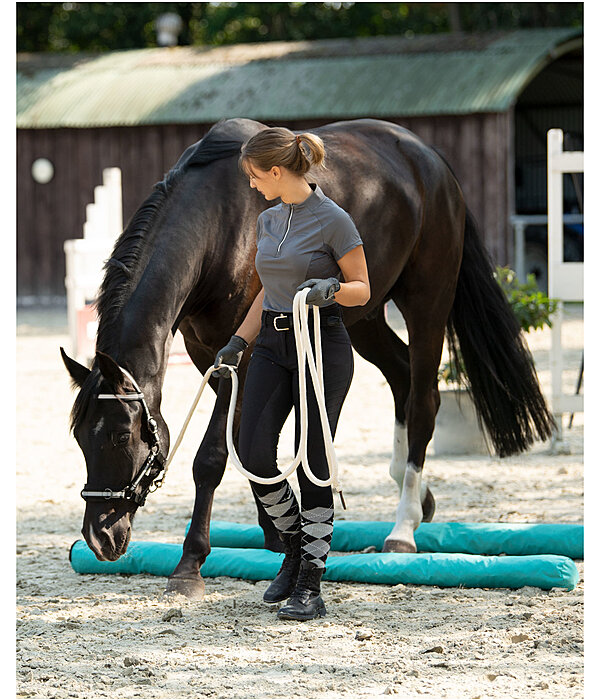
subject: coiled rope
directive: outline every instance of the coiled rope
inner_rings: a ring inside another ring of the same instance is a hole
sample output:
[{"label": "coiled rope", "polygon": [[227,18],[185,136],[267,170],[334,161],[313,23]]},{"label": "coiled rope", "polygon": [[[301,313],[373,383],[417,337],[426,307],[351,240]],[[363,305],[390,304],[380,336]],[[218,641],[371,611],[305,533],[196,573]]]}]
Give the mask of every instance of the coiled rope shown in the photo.
[{"label": "coiled rope", "polygon": [[[338,475],[338,464],[335,452],[325,404],[319,310],[318,306],[313,306],[315,351],[314,355],[309,333],[308,306],[305,300],[311,289],[305,288],[296,294],[293,301],[293,318],[299,374],[300,412],[300,440],[297,453],[291,463],[275,477],[259,477],[246,470],[242,464],[233,443],[233,423],[239,384],[236,367],[222,363],[215,367],[209,368],[203,377],[201,384],[175,443],[165,463],[165,473],[179,447],[205,387],[213,372],[222,367],[227,367],[230,371],[232,388],[228,411],[226,429],[226,442],[231,462],[242,475],[254,482],[267,485],[278,483],[288,478],[298,467],[301,462],[307,478],[314,484],[322,487],[331,486],[334,491],[339,494],[343,508],[346,508]],[[306,366],[307,362],[312,379],[319,410],[330,477],[324,480],[318,479],[310,469],[307,452],[308,436],[308,415],[306,381]]]}]

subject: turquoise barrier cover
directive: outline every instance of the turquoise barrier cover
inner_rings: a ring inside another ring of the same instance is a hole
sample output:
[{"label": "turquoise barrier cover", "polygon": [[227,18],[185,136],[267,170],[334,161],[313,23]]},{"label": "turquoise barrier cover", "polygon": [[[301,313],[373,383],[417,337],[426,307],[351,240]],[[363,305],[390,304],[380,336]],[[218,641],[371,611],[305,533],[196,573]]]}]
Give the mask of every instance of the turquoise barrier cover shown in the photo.
[{"label": "turquoise barrier cover", "polygon": [[182,552],[182,545],[144,541],[131,541],[128,546],[127,552],[116,561],[99,561],[84,540],[78,540],[72,545],[69,555],[72,568],[78,573],[101,574],[140,574],[144,573],[168,577],[174,570],[181,558]]},{"label": "turquoise barrier cover", "polygon": [[[583,525],[575,524],[466,523],[449,522],[421,523],[415,534],[415,541],[419,552],[437,552],[488,555],[523,555],[554,554],[575,559],[583,559]],[[366,522],[335,520],[331,546],[333,551],[345,552],[362,550],[372,546],[380,552],[385,539],[395,523],[378,521]],[[222,547],[263,548],[264,542],[262,530],[258,525],[241,524],[222,521],[211,521],[210,546]]]},{"label": "turquoise barrier cover", "polygon": [[[476,555],[439,553],[415,554],[376,553],[328,557],[325,580],[389,584],[405,583],[450,587],[516,588],[531,586],[547,589],[555,587],[573,589],[579,580],[577,568],[570,558],[555,555],[488,557]],[[71,547],[70,560],[73,568],[77,573],[100,574],[112,573],[131,574],[144,573],[167,577],[174,570],[182,554],[182,545],[150,542],[131,542],[125,555],[115,562],[99,562],[83,540],[79,540]],[[200,571],[204,577],[224,576],[254,580],[270,580],[275,576],[281,565],[282,555],[262,549],[214,547]]]}]

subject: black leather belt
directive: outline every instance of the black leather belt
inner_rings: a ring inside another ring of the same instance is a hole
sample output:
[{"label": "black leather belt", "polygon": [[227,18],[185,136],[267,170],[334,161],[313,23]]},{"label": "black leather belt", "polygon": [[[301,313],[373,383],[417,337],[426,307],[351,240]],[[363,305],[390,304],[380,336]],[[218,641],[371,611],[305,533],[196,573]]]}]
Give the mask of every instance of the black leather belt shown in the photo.
[{"label": "black leather belt", "polygon": [[[263,313],[267,326],[272,326],[278,331],[284,331],[293,330],[293,313],[271,311],[265,310]],[[320,308],[320,321],[321,325],[332,326],[342,323],[342,318],[341,309],[336,305],[329,307]],[[312,312],[309,310],[309,320],[312,321]]]},{"label": "black leather belt", "polygon": [[[280,331],[285,331],[289,330],[293,324],[293,319],[287,314],[282,313],[271,318],[275,330]],[[277,325],[279,321],[280,325]]]}]

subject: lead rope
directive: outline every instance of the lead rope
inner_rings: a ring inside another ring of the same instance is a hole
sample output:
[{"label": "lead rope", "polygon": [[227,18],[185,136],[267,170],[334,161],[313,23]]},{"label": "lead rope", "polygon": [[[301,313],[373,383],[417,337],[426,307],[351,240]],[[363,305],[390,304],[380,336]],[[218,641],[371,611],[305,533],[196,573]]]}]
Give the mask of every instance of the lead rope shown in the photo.
[{"label": "lead rope", "polygon": [[[243,466],[233,444],[233,423],[239,384],[236,367],[224,364],[210,368],[204,375],[200,386],[172,450],[165,463],[165,474],[181,442],[205,387],[213,372],[220,367],[229,367],[232,381],[232,388],[227,418],[226,439],[230,459],[237,470],[249,480],[263,484],[274,484],[283,481],[295,471],[301,462],[307,478],[315,485],[323,487],[330,486],[340,497],[342,508],[347,509],[338,476],[338,464],[326,410],[324,392],[320,323],[318,306],[313,306],[314,333],[316,357],[313,352],[308,329],[308,306],[305,301],[310,289],[306,288],[296,294],[293,301],[293,318],[299,374],[300,408],[300,441],[298,451],[290,465],[283,470],[280,475],[273,477],[259,477],[246,470]],[[310,469],[307,452],[308,420],[306,381],[306,364],[307,360],[312,379],[320,414],[330,478],[325,480],[318,479]]]}]

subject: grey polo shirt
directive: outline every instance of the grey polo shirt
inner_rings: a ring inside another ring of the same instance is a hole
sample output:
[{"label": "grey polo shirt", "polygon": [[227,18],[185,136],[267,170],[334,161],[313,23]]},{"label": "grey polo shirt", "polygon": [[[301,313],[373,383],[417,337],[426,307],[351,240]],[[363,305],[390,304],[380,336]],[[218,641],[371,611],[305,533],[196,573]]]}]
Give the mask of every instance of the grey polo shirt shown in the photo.
[{"label": "grey polo shirt", "polygon": [[257,250],[255,264],[265,292],[262,308],[282,312],[291,312],[296,289],[302,282],[312,278],[321,279],[340,277],[341,272],[337,261],[348,252],[363,242],[357,229],[349,214],[324,194],[317,184],[309,183],[313,191],[306,200],[298,204],[281,203],[262,212],[257,219]]}]

